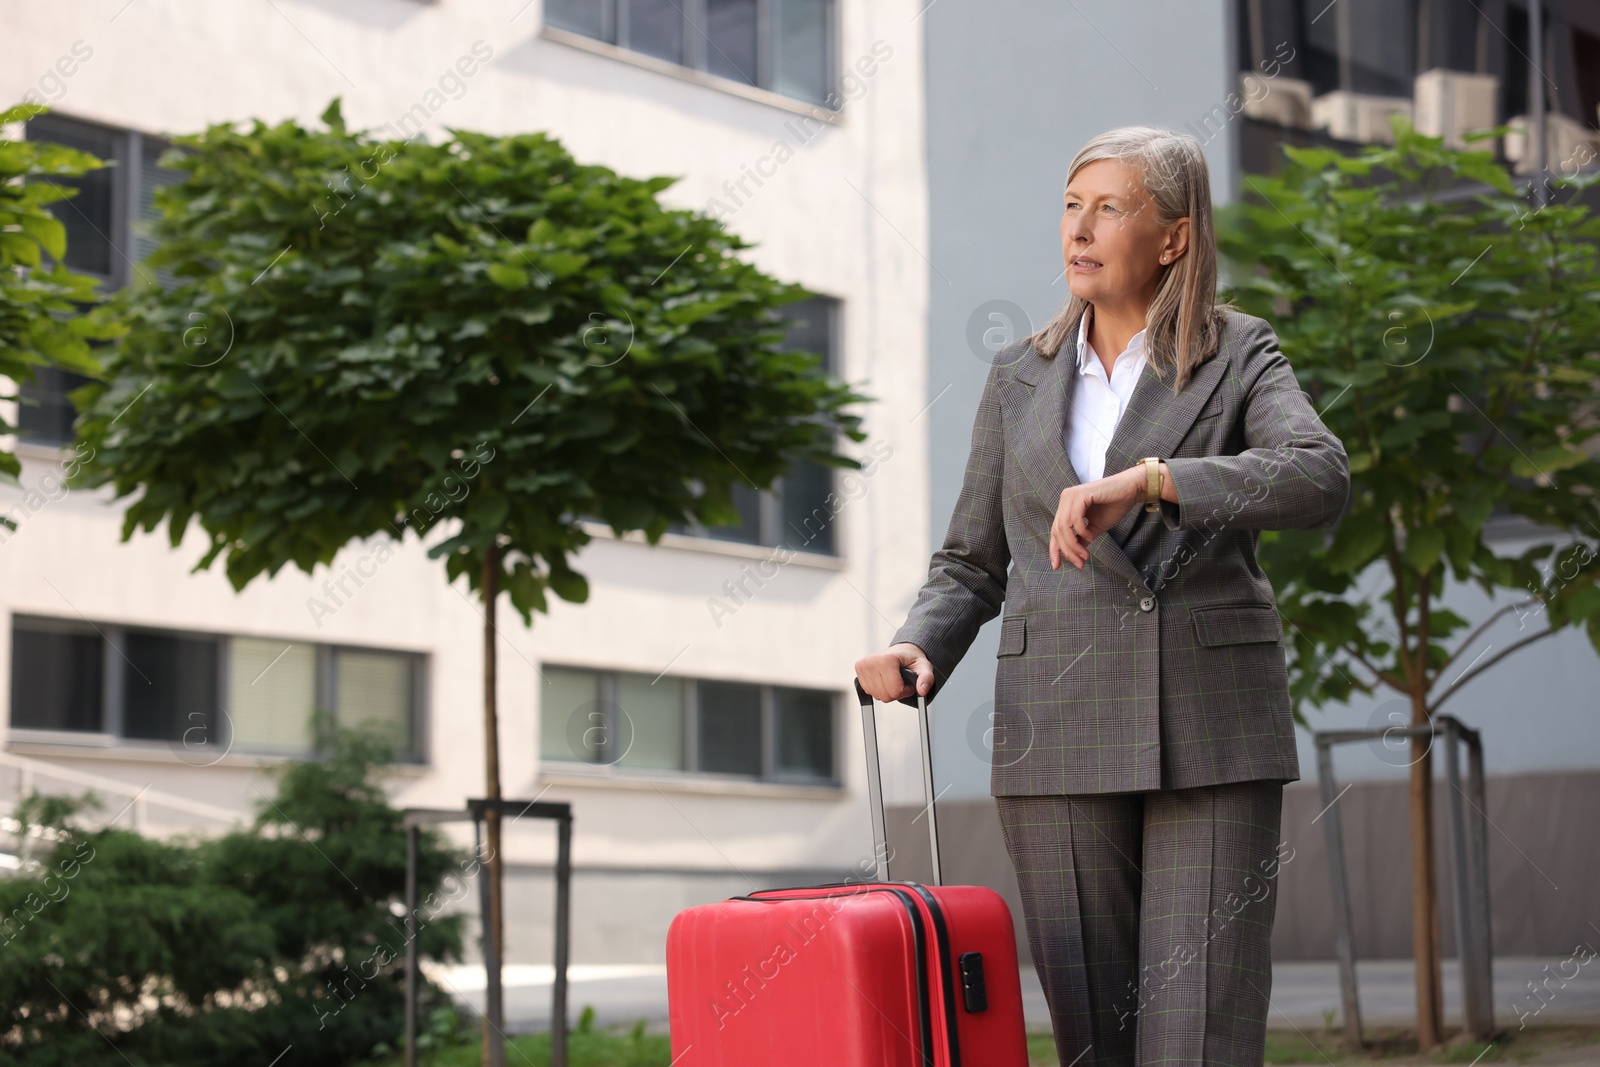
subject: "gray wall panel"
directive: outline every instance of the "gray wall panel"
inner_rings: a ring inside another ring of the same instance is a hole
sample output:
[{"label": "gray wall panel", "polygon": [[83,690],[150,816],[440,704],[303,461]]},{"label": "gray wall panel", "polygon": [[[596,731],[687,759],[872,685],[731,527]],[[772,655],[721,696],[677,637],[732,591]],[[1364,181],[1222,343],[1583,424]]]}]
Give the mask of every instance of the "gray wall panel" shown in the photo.
[{"label": "gray wall panel", "polygon": [[[1596,813],[1600,811],[1600,771],[1491,776],[1487,782],[1493,947],[1496,956],[1568,956],[1578,943],[1600,941],[1592,922],[1600,912],[1600,856],[1594,851]],[[1340,800],[1350,876],[1358,958],[1411,958],[1409,825],[1405,781],[1367,781],[1353,784]],[[1280,961],[1333,959],[1333,933],[1324,828],[1318,817],[1324,806],[1318,788],[1299,782],[1285,789],[1283,840],[1295,850],[1280,868],[1273,956]],[[990,885],[1007,899],[1019,929],[1019,954],[1028,958],[1015,877],[1003,843],[993,797],[940,803],[941,853],[946,883]],[[1436,779],[1435,802],[1442,953],[1455,955],[1453,873],[1444,782]],[[919,880],[928,878],[926,826],[912,807],[889,810],[890,843],[904,862],[891,876]]]}]

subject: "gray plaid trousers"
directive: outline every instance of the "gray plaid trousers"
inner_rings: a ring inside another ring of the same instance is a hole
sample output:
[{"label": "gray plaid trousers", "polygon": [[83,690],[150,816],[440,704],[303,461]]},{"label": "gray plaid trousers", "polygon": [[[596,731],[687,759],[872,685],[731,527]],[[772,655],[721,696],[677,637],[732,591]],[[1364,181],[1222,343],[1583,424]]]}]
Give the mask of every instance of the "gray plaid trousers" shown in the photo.
[{"label": "gray plaid trousers", "polygon": [[1261,1067],[1271,984],[1271,937],[1280,854],[1281,780],[1248,782],[1134,794],[997,796],[1002,831],[1020,885],[1028,942],[1049,1006],[1058,1056],[1063,1067],[1153,1067],[1157,1065]]}]

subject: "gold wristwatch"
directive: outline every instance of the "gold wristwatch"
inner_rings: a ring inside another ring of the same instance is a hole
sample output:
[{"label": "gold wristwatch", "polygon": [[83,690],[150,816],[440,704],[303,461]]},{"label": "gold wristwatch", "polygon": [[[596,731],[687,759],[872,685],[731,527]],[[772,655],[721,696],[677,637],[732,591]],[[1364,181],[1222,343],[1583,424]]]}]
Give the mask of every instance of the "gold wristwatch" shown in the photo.
[{"label": "gold wristwatch", "polygon": [[1145,512],[1158,512],[1160,508],[1160,499],[1162,483],[1160,469],[1161,461],[1159,457],[1144,457],[1141,461],[1146,467],[1146,487]]}]

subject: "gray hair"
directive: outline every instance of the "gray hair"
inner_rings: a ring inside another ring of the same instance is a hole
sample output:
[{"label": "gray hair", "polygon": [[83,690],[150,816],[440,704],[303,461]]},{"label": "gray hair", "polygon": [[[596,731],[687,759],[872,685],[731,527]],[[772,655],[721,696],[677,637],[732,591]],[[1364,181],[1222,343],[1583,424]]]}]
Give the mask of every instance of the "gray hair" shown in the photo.
[{"label": "gray hair", "polygon": [[[1215,354],[1220,338],[1223,310],[1234,305],[1216,301],[1217,257],[1208,169],[1198,141],[1192,136],[1149,126],[1128,126],[1107,131],[1089,140],[1071,161],[1065,185],[1088,163],[1105,159],[1120,161],[1136,169],[1161,225],[1168,225],[1187,215],[1191,221],[1187,251],[1164,269],[1146,316],[1146,350],[1153,367],[1166,381],[1171,370],[1174,392],[1181,391],[1196,368]],[[1043,358],[1053,358],[1089,306],[1089,301],[1070,293],[1064,305],[1044,327],[1027,338]]]}]

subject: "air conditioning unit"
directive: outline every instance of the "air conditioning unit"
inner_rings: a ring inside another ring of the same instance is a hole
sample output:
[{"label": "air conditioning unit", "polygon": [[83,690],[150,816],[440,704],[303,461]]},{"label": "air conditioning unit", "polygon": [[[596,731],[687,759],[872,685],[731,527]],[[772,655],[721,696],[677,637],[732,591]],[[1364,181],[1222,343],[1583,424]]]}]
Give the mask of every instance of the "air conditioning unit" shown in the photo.
[{"label": "air conditioning unit", "polygon": [[1394,136],[1390,123],[1390,115],[1401,114],[1409,119],[1412,114],[1412,101],[1408,98],[1380,96],[1337,90],[1315,98],[1311,105],[1312,127],[1325,130],[1334,138],[1361,143],[1393,144]]},{"label": "air conditioning unit", "polygon": [[1239,90],[1244,103],[1243,112],[1247,117],[1285,127],[1308,130],[1311,126],[1313,89],[1309,81],[1281,76],[1269,78],[1256,71],[1241,72]]},{"label": "air conditioning unit", "polygon": [[1495,75],[1467,73],[1442,69],[1434,69],[1418,75],[1414,82],[1415,128],[1425,135],[1444,138],[1446,146],[1459,149],[1472,147],[1483,151],[1487,146],[1481,143],[1470,144],[1463,139],[1464,134],[1491,128],[1496,125],[1499,80]]},{"label": "air conditioning unit", "polygon": [[[1571,174],[1592,164],[1600,155],[1600,134],[1581,122],[1559,113],[1546,113],[1545,166],[1552,175]],[[1515,172],[1522,175],[1532,174],[1535,168],[1530,142],[1528,115],[1519,115],[1508,120],[1509,129],[1504,139],[1506,159],[1516,161]]]}]

